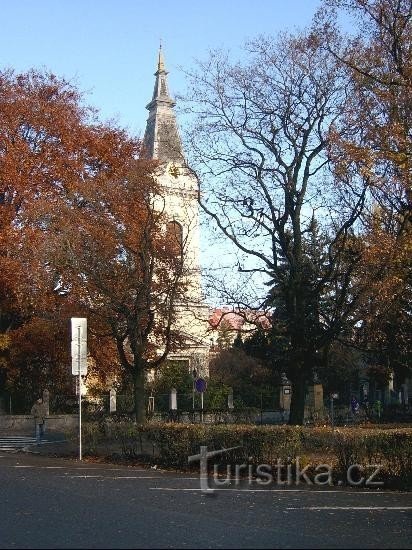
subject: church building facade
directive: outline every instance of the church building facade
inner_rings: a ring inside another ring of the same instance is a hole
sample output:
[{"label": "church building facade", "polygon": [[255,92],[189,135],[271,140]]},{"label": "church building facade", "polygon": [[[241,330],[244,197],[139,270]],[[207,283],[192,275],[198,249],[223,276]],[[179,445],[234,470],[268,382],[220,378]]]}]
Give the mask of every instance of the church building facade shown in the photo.
[{"label": "church building facade", "polygon": [[169,360],[184,361],[190,370],[196,369],[198,374],[207,375],[210,342],[208,332],[209,309],[205,303],[202,292],[200,264],[199,211],[198,196],[199,188],[197,179],[187,165],[184,154],[174,109],[175,103],[170,95],[162,49],[160,48],[158,58],[154,89],[151,101],[147,106],[149,113],[143,143],[144,153],[147,158],[159,161],[159,165],[156,178],[162,189],[162,204],[168,220],[168,229],[178,236],[183,245],[185,274],[188,283],[185,299],[177,305],[177,328],[183,336],[185,343],[181,350],[174,351],[169,356]]}]

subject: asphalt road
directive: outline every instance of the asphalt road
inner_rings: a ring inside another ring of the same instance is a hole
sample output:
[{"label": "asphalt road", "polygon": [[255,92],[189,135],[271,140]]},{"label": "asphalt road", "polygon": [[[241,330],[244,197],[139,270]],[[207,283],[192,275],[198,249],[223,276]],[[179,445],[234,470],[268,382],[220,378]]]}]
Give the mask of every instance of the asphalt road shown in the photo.
[{"label": "asphalt road", "polygon": [[255,486],[233,486],[218,491],[212,496],[200,493],[198,475],[173,473],[143,468],[88,463],[23,454],[0,453],[0,548],[312,548],[412,548],[412,495],[405,493],[337,488],[322,490],[310,488],[262,489]]}]

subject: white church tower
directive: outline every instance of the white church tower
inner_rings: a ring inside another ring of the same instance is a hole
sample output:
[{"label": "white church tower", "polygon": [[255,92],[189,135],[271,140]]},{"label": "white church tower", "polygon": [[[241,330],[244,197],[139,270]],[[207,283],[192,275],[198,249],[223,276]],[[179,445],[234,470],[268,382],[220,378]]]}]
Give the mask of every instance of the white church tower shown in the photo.
[{"label": "white church tower", "polygon": [[196,369],[199,374],[208,375],[207,369],[209,348],[209,338],[207,334],[209,309],[203,301],[201,282],[199,248],[199,228],[198,181],[186,164],[174,110],[175,101],[170,97],[162,49],[160,46],[159,52],[155,84],[152,99],[147,106],[149,113],[143,144],[146,156],[160,162],[157,179],[163,190],[164,207],[168,220],[168,228],[183,241],[184,249],[185,272],[188,273],[188,288],[185,303],[179,304],[177,327],[184,336],[186,342],[183,350],[169,354],[169,359],[185,361],[191,370]]}]

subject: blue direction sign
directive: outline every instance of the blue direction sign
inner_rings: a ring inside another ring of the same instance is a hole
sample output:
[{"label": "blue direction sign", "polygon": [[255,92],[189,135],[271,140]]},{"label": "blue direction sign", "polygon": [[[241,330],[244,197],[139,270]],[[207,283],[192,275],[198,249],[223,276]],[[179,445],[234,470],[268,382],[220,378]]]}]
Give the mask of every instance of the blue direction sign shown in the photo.
[{"label": "blue direction sign", "polygon": [[201,378],[197,378],[195,382],[195,388],[198,393],[203,393],[206,391],[207,387],[207,383],[205,379]]}]

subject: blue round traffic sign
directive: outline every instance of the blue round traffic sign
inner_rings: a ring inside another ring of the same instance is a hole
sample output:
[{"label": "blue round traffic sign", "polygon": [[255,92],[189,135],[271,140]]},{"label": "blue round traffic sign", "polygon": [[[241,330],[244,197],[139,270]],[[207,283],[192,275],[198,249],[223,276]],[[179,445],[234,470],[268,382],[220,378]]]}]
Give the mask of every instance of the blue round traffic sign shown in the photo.
[{"label": "blue round traffic sign", "polygon": [[205,379],[201,378],[197,378],[195,382],[195,387],[197,392],[202,393],[203,393],[206,391],[207,387],[207,383]]}]

